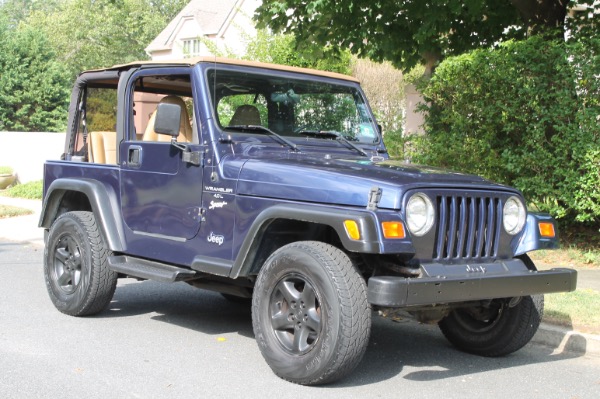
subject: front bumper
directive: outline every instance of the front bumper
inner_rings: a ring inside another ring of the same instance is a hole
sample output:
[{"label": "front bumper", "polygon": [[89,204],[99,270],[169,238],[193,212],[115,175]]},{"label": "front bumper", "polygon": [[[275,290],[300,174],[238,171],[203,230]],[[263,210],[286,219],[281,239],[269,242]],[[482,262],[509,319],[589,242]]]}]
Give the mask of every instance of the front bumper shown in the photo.
[{"label": "front bumper", "polygon": [[576,290],[577,273],[574,269],[560,268],[541,271],[528,270],[518,259],[509,261],[472,265],[456,265],[450,266],[434,264],[422,265],[423,277],[408,278],[393,276],[381,276],[371,277],[368,281],[368,300],[370,304],[386,307],[405,307],[451,303],[523,296],[529,295],[572,291]]}]

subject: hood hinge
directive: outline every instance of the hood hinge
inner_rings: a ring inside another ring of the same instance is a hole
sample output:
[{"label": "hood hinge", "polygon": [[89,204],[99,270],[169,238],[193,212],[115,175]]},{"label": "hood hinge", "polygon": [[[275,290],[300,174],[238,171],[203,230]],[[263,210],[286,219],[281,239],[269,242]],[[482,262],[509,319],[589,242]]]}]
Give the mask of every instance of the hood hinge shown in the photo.
[{"label": "hood hinge", "polygon": [[380,201],[382,194],[382,189],[376,186],[371,188],[369,195],[368,205],[367,206],[367,210],[373,211],[377,210],[379,201]]}]

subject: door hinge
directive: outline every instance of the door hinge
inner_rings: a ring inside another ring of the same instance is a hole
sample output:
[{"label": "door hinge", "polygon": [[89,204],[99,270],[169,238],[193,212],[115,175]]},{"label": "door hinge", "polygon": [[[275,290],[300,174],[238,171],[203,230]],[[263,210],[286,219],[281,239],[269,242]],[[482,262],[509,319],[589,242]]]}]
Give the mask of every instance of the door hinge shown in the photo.
[{"label": "door hinge", "polygon": [[189,163],[196,166],[203,166],[204,164],[204,152],[196,151],[186,151],[182,152],[182,160],[187,163]]}]

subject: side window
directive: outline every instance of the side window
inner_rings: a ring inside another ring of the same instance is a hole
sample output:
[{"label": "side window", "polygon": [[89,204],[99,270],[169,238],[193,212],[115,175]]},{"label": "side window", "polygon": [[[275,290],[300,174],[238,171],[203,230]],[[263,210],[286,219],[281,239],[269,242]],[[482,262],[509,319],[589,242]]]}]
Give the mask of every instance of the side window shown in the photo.
[{"label": "side window", "polygon": [[179,75],[159,76],[144,76],[137,79],[135,85],[133,96],[133,117],[135,129],[135,138],[132,131],[129,135],[129,140],[137,140],[157,142],[171,142],[171,136],[159,134],[154,131],[154,126],[157,108],[160,103],[167,103],[179,105],[182,110],[182,115],[179,135],[176,141],[190,143],[195,142],[193,126],[193,102],[190,78],[186,75]]},{"label": "side window", "polygon": [[88,129],[90,132],[95,131],[116,131],[117,97],[117,92],[115,89],[95,88],[91,88],[87,90],[87,101],[86,101]]},{"label": "side window", "polygon": [[116,122],[117,100],[117,92],[115,88],[100,88],[88,87],[84,92],[83,97],[78,105],[77,130],[75,142],[75,154],[90,162],[105,164],[116,164]]}]

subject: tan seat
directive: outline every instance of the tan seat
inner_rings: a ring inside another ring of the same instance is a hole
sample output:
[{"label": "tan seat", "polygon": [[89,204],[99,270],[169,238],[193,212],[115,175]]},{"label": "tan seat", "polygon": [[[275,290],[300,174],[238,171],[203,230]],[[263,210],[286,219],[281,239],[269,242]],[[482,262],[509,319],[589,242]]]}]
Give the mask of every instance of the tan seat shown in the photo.
[{"label": "tan seat", "polygon": [[116,132],[110,131],[95,131],[89,133],[88,148],[89,162],[105,164],[116,164]]},{"label": "tan seat", "polygon": [[228,126],[246,126],[250,125],[261,126],[261,121],[260,114],[258,110],[255,106],[251,105],[240,105],[236,110]]},{"label": "tan seat", "polygon": [[[193,135],[191,126],[189,121],[190,121],[185,102],[179,96],[168,96],[161,99],[159,103],[166,103],[179,105],[182,111],[181,115],[179,136],[177,138],[177,142],[193,142]],[[142,138],[143,141],[150,141],[171,142],[171,136],[163,134],[159,134],[154,131],[154,127],[156,116],[156,109],[152,114]]]}]

